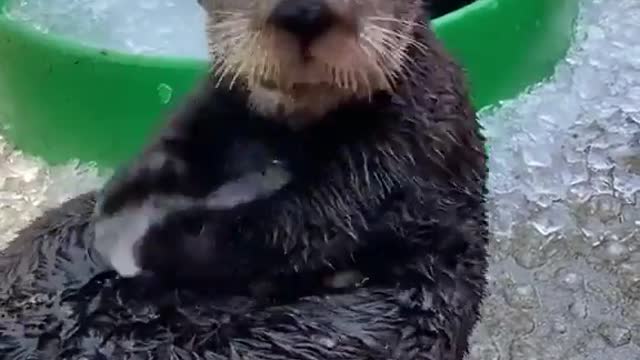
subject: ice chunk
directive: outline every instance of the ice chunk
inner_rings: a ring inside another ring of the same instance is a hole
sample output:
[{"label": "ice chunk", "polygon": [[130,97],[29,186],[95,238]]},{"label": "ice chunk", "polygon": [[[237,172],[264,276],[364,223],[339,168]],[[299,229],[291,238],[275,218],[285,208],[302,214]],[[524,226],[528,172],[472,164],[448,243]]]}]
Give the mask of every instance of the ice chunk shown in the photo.
[{"label": "ice chunk", "polygon": [[43,32],[57,34],[97,47],[133,53],[172,55],[187,57],[203,58],[207,56],[205,32],[205,14],[196,0],[8,0],[7,11],[11,18],[24,22]]}]

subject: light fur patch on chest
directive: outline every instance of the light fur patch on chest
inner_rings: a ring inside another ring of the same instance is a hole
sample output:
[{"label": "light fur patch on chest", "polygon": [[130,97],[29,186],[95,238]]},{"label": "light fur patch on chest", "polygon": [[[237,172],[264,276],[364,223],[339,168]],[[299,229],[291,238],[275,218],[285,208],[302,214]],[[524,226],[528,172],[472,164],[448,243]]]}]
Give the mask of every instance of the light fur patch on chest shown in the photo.
[{"label": "light fur patch on chest", "polygon": [[169,209],[154,206],[153,201],[145,201],[140,206],[130,207],[126,208],[112,216],[100,218],[95,224],[95,234],[94,247],[103,258],[123,277],[132,277],[138,275],[141,270],[138,265],[136,259],[136,248],[139,244],[139,240],[145,235],[150,227],[160,222],[167,216],[170,211]]},{"label": "light fur patch on chest", "polygon": [[151,196],[139,205],[126,207],[112,216],[99,218],[95,223],[95,232],[94,247],[109,264],[123,277],[132,277],[138,275],[142,270],[138,264],[136,251],[140,246],[141,240],[152,226],[160,224],[170,213],[192,207],[202,207],[218,210],[228,209],[269,195],[286,185],[290,180],[290,173],[277,163],[262,172],[252,172],[224,184],[203,199],[199,199],[176,195],[172,196]]},{"label": "light fur patch on chest", "polygon": [[337,89],[331,89],[320,86],[313,87],[307,91],[294,94],[289,94],[277,89],[272,89],[259,85],[255,85],[250,88],[248,101],[251,109],[261,115],[278,119],[287,119],[296,123],[288,124],[295,127],[306,125],[320,119],[325,115],[339,106],[344,101],[348,100],[348,95]]}]

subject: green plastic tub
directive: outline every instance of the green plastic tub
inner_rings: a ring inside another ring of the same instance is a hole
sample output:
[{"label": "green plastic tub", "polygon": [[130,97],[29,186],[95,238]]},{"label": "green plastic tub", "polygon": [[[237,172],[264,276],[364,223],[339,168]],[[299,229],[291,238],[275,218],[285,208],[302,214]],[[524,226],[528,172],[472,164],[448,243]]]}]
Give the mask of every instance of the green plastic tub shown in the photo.
[{"label": "green plastic tub", "polygon": [[[60,37],[43,34],[25,25],[9,20],[4,10],[5,0],[0,0],[0,123],[4,136],[25,152],[39,156],[53,164],[75,159],[95,162],[102,167],[112,167],[127,159],[141,147],[154,127],[195,84],[207,70],[207,64],[201,60],[133,55],[80,45]],[[479,0],[471,5],[436,20],[434,25],[438,35],[452,53],[467,70],[475,104],[479,108],[516,95],[528,86],[550,75],[555,65],[565,54],[571,39],[579,0]]]}]

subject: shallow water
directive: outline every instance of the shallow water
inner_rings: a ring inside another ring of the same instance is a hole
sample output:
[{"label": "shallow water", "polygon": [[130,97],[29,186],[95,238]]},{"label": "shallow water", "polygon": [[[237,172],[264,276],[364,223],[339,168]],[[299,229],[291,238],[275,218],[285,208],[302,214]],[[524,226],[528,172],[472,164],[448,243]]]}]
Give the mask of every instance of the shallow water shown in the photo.
[{"label": "shallow water", "polygon": [[[554,77],[524,95],[482,115],[491,143],[491,223],[496,239],[491,245],[490,294],[483,309],[484,318],[474,336],[471,360],[531,360],[535,359],[592,360],[640,360],[640,177],[640,39],[640,0],[594,0],[585,2],[577,40],[566,61],[560,64]],[[45,207],[52,206],[76,194],[99,185],[104,180],[93,168],[74,164],[49,169],[39,161],[15,152],[0,138],[0,244],[7,242],[16,230],[24,226]]]}]

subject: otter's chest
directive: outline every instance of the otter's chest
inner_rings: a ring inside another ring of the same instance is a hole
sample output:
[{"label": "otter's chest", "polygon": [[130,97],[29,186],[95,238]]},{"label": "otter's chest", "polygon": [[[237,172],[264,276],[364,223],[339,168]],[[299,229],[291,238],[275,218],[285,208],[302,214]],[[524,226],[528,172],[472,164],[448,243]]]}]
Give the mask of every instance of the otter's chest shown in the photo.
[{"label": "otter's chest", "polygon": [[267,196],[281,188],[289,182],[291,175],[288,161],[280,154],[263,142],[252,140],[240,140],[233,143],[223,158],[222,175],[224,179],[220,186],[212,187],[205,198],[207,207],[217,209],[230,208],[240,204],[249,202],[256,199]]},{"label": "otter's chest", "polygon": [[[217,161],[221,162],[214,167],[219,172],[209,179],[209,184],[204,184],[206,190],[202,196],[188,195],[191,189],[186,189],[182,192],[170,194],[152,191],[145,199],[126,205],[114,214],[102,217],[95,222],[95,247],[105,260],[122,276],[135,276],[141,271],[136,253],[141,241],[151,228],[159,225],[172,213],[192,208],[206,208],[218,210],[229,209],[270,195],[284,186],[290,181],[291,175],[286,162],[279,159],[276,152],[265,143],[255,140],[238,139],[232,143],[222,156],[218,156]],[[206,181],[207,177],[202,176],[196,180],[200,182]]]},{"label": "otter's chest", "polygon": [[225,182],[235,179],[249,173],[263,171],[274,163],[281,161],[281,156],[277,154],[275,149],[271,146],[262,141],[250,139],[240,139],[231,143],[229,147],[221,159],[222,163],[222,175]]}]

